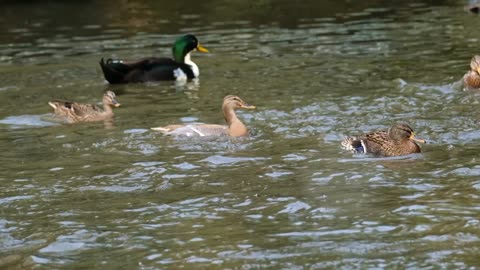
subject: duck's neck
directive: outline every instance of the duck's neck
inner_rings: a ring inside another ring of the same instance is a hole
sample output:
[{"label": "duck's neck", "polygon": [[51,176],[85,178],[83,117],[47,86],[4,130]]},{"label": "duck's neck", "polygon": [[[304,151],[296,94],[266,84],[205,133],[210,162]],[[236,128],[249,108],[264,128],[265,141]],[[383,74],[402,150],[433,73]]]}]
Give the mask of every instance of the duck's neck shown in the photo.
[{"label": "duck's neck", "polygon": [[248,130],[246,126],[237,118],[235,111],[231,108],[224,108],[224,116],[228,126],[228,132],[230,136],[244,136],[248,134]]},{"label": "duck's neck", "polygon": [[104,111],[103,113],[107,115],[113,114],[113,112],[112,108],[109,104],[105,103],[103,103],[103,107]]},{"label": "duck's neck", "polygon": [[195,78],[199,76],[199,69],[197,65],[191,60],[191,52],[190,52],[186,54],[184,58],[184,63],[191,66],[191,68],[195,77]]}]

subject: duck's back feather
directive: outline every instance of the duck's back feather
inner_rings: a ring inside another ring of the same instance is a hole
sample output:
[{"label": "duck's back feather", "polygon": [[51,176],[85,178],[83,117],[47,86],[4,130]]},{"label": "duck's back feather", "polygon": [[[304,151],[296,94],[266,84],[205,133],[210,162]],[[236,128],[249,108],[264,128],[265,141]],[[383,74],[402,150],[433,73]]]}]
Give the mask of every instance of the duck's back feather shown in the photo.
[{"label": "duck's back feather", "polygon": [[111,84],[152,81],[167,80],[175,80],[179,68],[188,79],[191,79],[195,77],[193,72],[190,66],[184,63],[180,63],[168,58],[149,57],[133,62],[129,62],[118,60],[107,59],[106,61],[102,58],[100,62],[100,65],[104,74],[105,79]]},{"label": "duck's back feather", "polygon": [[58,100],[54,100],[47,103],[54,109],[56,115],[63,116],[72,121],[84,120],[88,120],[89,117],[97,117],[100,115],[104,114],[104,110],[96,105],[90,104],[83,104],[74,102]]}]

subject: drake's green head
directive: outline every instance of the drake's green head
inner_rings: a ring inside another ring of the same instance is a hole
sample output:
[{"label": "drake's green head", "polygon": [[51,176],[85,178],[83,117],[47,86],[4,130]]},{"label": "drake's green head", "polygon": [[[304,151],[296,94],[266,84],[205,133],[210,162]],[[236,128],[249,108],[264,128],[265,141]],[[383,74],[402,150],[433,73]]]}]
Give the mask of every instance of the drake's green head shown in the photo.
[{"label": "drake's green head", "polygon": [[177,39],[174,44],[172,50],[172,51],[175,61],[184,63],[184,60],[185,56],[190,52],[194,50],[207,53],[208,51],[207,49],[201,46],[197,39],[194,35],[188,34]]}]

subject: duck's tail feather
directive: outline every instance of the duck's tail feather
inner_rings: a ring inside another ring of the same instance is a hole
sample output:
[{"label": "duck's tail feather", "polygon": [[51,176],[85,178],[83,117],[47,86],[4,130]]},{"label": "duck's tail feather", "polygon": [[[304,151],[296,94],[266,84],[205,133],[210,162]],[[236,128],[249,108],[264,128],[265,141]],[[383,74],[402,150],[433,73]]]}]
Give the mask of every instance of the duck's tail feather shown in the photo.
[{"label": "duck's tail feather", "polygon": [[151,130],[160,131],[164,133],[171,131],[169,128],[159,127],[154,127],[150,128]]},{"label": "duck's tail feather", "polygon": [[49,100],[48,105],[54,109],[54,110],[57,109],[57,104],[54,103],[56,102],[50,101]]},{"label": "duck's tail feather", "polygon": [[116,60],[110,59],[110,58],[105,61],[102,57],[99,63],[102,69],[105,78],[110,84],[123,83],[125,77],[128,73],[130,71],[130,67],[122,62],[121,60]]},{"label": "duck's tail feather", "polygon": [[366,152],[366,148],[364,142],[354,137],[346,137],[341,143],[343,149],[350,151],[361,153],[365,153]]}]

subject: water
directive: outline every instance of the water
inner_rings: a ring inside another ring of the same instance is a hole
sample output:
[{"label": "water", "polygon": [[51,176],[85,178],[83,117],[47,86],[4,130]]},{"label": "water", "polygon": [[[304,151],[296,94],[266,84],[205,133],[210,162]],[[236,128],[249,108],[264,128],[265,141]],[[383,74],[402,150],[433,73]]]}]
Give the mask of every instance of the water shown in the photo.
[{"label": "water", "polygon": [[[463,12],[463,1],[404,1],[387,4],[382,1],[335,2],[303,1],[207,1],[193,3],[184,1],[117,1],[65,3],[61,1],[3,3],[0,15],[0,146],[2,165],[0,176],[0,269],[168,269],[172,268],[229,269],[389,269],[394,268],[461,269],[478,267],[480,166],[477,159],[480,148],[478,93],[462,91],[459,81],[468,68],[471,56],[478,52],[479,17]],[[105,85],[98,63],[101,57],[135,58],[150,55],[169,55],[172,41],[182,33],[194,33],[211,53],[193,55],[201,71],[200,81],[181,85],[169,82],[112,86]],[[376,158],[344,152],[339,145],[344,136],[385,128],[398,121],[408,122],[427,143],[421,154],[398,158]],[[222,123],[221,102],[226,94],[235,94],[258,108],[254,111],[240,111],[239,116],[251,130],[252,136],[245,138],[175,139],[150,131],[149,127],[184,122]],[[114,90],[122,107],[116,109],[114,127],[101,122],[70,125],[53,121],[47,102],[54,97],[98,104],[105,89]]]}]

